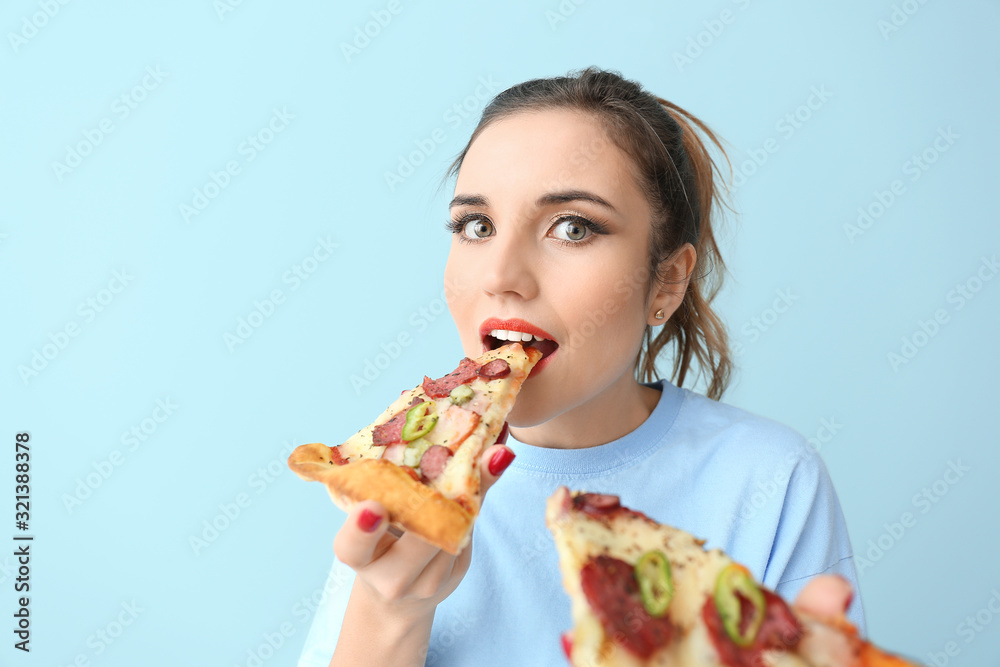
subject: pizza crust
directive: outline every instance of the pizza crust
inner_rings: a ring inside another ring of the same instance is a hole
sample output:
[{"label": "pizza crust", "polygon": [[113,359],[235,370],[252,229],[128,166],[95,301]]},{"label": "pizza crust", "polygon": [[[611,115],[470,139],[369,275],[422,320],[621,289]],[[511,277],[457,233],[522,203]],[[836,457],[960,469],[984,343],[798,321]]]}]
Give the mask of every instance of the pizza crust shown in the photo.
[{"label": "pizza crust", "polygon": [[407,530],[412,530],[449,553],[457,554],[464,545],[474,516],[457,502],[449,499],[435,489],[415,480],[401,468],[381,459],[364,459],[339,466],[331,460],[329,447],[319,443],[298,446],[289,457],[289,467],[302,479],[322,482],[326,487],[333,502],[346,512],[357,502],[368,499],[377,501],[390,512],[391,523]]}]

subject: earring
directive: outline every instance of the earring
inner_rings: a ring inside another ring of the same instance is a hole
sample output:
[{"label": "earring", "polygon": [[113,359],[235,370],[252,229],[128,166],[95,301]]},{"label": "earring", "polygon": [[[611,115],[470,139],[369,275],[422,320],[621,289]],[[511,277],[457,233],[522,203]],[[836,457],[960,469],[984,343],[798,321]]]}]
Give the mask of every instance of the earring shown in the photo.
[{"label": "earring", "polygon": [[662,308],[654,313],[654,317],[657,319],[663,319],[665,315],[665,314]]}]

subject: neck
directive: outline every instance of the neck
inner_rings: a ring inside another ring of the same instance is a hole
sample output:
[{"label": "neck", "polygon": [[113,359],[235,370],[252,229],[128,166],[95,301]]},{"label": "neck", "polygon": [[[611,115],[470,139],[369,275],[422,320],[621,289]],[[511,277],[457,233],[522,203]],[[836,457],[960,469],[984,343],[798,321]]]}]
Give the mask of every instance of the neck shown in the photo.
[{"label": "neck", "polygon": [[614,383],[584,402],[549,420],[532,427],[510,427],[510,433],[517,441],[534,446],[562,449],[579,449],[609,443],[622,437],[636,429],[650,416],[661,396],[661,391],[641,385],[630,375],[624,375]]}]

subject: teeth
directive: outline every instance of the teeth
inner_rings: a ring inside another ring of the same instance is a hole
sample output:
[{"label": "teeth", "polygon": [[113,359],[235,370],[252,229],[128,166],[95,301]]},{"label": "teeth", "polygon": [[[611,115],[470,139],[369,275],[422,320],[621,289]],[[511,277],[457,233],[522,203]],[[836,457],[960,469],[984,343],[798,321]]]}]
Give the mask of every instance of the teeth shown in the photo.
[{"label": "teeth", "polygon": [[542,337],[523,332],[506,330],[491,330],[490,335],[500,340],[520,342],[526,342],[532,340],[541,341],[546,339]]}]

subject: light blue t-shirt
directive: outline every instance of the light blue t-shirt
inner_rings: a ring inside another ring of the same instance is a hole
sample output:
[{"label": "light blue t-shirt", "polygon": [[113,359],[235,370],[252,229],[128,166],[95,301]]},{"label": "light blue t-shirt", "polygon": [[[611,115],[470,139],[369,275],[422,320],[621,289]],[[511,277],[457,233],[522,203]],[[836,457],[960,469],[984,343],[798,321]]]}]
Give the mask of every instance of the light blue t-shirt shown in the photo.
[{"label": "light blue t-shirt", "polygon": [[[572,626],[569,600],[563,589],[554,542],[544,522],[545,501],[557,487],[620,495],[622,504],[707,540],[705,548],[721,548],[736,561],[745,564],[759,580],[791,602],[811,576],[834,572],[850,580],[856,592],[847,616],[866,635],[864,614],[848,535],[840,504],[823,461],[801,434],[781,424],[661,380],[647,385],[663,392],[651,416],[630,434],[604,445],[571,450],[534,447],[509,438],[507,444],[517,456],[488,494],[474,528],[472,565],[460,585],[436,610],[426,665],[434,666],[566,665],[559,636]],[[354,576],[351,570],[335,560],[327,584],[328,596],[319,606],[299,663],[300,667],[327,667],[332,656]]]}]

